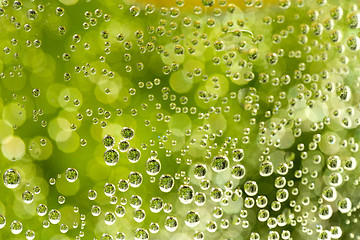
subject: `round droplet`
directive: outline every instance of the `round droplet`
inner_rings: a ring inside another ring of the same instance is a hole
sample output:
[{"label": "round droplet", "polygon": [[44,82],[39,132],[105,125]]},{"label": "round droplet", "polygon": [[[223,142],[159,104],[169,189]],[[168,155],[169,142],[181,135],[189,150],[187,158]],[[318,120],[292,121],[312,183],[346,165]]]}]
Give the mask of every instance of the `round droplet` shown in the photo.
[{"label": "round droplet", "polygon": [[24,191],[22,195],[22,198],[24,202],[25,203],[29,204],[30,203],[33,201],[34,197],[33,193],[29,191]]},{"label": "round droplet", "polygon": [[137,240],[147,240],[149,239],[149,235],[148,231],[143,228],[140,228],[136,229],[134,236],[134,239]]},{"label": "round droplet", "polygon": [[65,177],[68,182],[75,182],[77,180],[78,176],[78,171],[76,169],[72,168],[68,168],[65,173]]},{"label": "round droplet", "polygon": [[120,205],[117,205],[115,209],[115,213],[117,217],[123,217],[125,215],[126,211],[124,207]]},{"label": "round droplet", "polygon": [[151,212],[156,213],[160,212],[162,210],[163,206],[163,204],[164,204],[162,199],[158,197],[153,197],[150,201],[150,205],[149,205]]},{"label": "round droplet", "polygon": [[27,230],[25,234],[25,236],[26,240],[31,240],[35,239],[35,232],[32,230]]},{"label": "round droplet", "polygon": [[246,172],[245,167],[242,165],[237,165],[233,166],[231,173],[233,178],[238,179],[240,179],[244,177]]},{"label": "round droplet", "polygon": [[194,177],[198,179],[201,179],[205,177],[207,172],[207,169],[205,165],[200,164],[196,164],[194,168]]},{"label": "round droplet", "polygon": [[27,15],[28,19],[33,20],[35,20],[37,18],[38,14],[36,11],[37,10],[31,9],[29,11],[28,9]]},{"label": "round droplet", "polygon": [[109,197],[113,196],[115,194],[116,188],[114,184],[110,183],[106,183],[104,186],[104,194]]},{"label": "round droplet", "polygon": [[4,228],[4,227],[6,224],[6,217],[1,214],[0,215],[0,229]]},{"label": "round droplet", "polygon": [[103,139],[103,143],[104,147],[108,148],[112,147],[115,143],[115,138],[109,135],[105,135],[105,137]]},{"label": "round droplet", "polygon": [[165,221],[165,229],[169,231],[169,232],[173,232],[177,229],[178,225],[178,221],[176,217],[172,216],[168,216]]},{"label": "round droplet", "polygon": [[135,162],[139,161],[141,154],[140,150],[139,150],[135,148],[132,148],[128,150],[127,156],[128,160],[132,163],[137,163]]},{"label": "round droplet", "polygon": [[11,223],[10,228],[11,233],[12,233],[16,235],[21,233],[23,229],[23,226],[21,222],[16,220],[15,220]]},{"label": "round droplet", "polygon": [[159,187],[162,192],[170,192],[174,185],[174,179],[171,175],[166,174],[162,175],[159,179]]},{"label": "round droplet", "polygon": [[233,155],[233,161],[241,161],[244,157],[244,153],[243,149],[234,149],[232,153]]},{"label": "round droplet", "polygon": [[125,152],[129,149],[130,145],[128,141],[127,140],[123,140],[119,142],[118,147],[119,151],[121,152]]},{"label": "round droplet", "polygon": [[247,195],[251,196],[255,196],[257,194],[258,190],[258,186],[256,182],[254,181],[247,181],[244,185],[244,190]]},{"label": "round droplet", "polygon": [[5,171],[3,175],[3,181],[5,186],[10,189],[13,189],[19,186],[21,178],[19,172],[14,169],[9,169]]},{"label": "round droplet", "polygon": [[126,192],[129,188],[129,182],[127,180],[121,179],[120,181],[119,179],[118,186],[119,191],[124,192]]},{"label": "round droplet", "polygon": [[40,95],[40,89],[35,88],[35,90],[34,88],[32,92],[34,97],[39,97]]},{"label": "round droplet", "polygon": [[42,204],[39,204],[36,209],[36,211],[39,216],[43,216],[46,215],[47,211],[48,210],[46,205]]},{"label": "round droplet", "polygon": [[197,226],[200,222],[200,217],[199,213],[198,213],[194,211],[191,211],[187,212],[187,213],[185,217],[185,224],[189,227],[193,227]]},{"label": "round droplet", "polygon": [[128,177],[129,181],[129,184],[130,186],[135,188],[140,186],[142,182],[143,179],[141,174],[138,172],[131,172]]},{"label": "round droplet", "polygon": [[136,209],[133,214],[133,217],[135,221],[139,223],[145,220],[146,215],[144,210],[140,209]]},{"label": "round droplet", "polygon": [[95,190],[91,190],[91,188],[88,193],[88,196],[89,200],[95,200],[97,197],[97,192]]},{"label": "round droplet", "polygon": [[48,213],[50,223],[54,224],[58,224],[60,222],[61,218],[61,214],[58,210],[54,209],[52,209],[49,213],[49,215]]},{"label": "round droplet", "polygon": [[114,149],[109,149],[111,150],[107,150],[104,154],[104,159],[105,163],[109,166],[113,166],[117,164],[119,160],[119,155],[118,151]]},{"label": "round droplet", "polygon": [[351,210],[352,204],[350,199],[346,197],[347,198],[344,198],[338,201],[337,205],[340,212],[343,213],[347,213]]},{"label": "round droplet", "polygon": [[104,221],[106,225],[110,225],[114,224],[116,219],[115,214],[110,212],[106,212],[104,217]]},{"label": "round droplet", "polygon": [[272,163],[268,161],[265,161],[261,163],[259,168],[259,172],[260,176],[267,177],[271,175],[272,175],[273,171],[273,165]]},{"label": "round droplet", "polygon": [[333,214],[333,210],[331,206],[327,204],[327,205],[320,206],[319,211],[319,216],[322,220],[326,220],[330,218],[332,215]]},{"label": "round droplet", "polygon": [[192,186],[188,185],[181,185],[178,190],[178,197],[181,203],[186,204],[188,204],[192,202],[194,197],[194,190]]},{"label": "round droplet", "polygon": [[216,156],[212,161],[211,167],[212,165],[212,170],[215,172],[219,172],[223,171],[227,169],[229,165],[229,161],[227,157],[223,156]]},{"label": "round droplet", "polygon": [[124,127],[121,131],[121,136],[126,140],[130,140],[134,137],[135,133],[133,129],[128,127]]},{"label": "round droplet", "polygon": [[145,166],[147,174],[152,175],[150,176],[154,176],[156,175],[160,172],[161,168],[161,164],[159,160],[157,159],[151,158],[146,162],[146,166]]}]

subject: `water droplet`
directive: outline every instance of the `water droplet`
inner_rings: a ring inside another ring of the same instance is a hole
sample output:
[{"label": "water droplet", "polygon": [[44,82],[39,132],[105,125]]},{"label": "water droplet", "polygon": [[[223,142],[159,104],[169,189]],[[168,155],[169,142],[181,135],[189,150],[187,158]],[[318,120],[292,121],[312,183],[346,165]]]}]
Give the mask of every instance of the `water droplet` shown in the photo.
[{"label": "water droplet", "polygon": [[229,165],[229,161],[227,157],[223,156],[216,156],[212,161],[212,170],[215,172],[219,172],[223,171],[227,169]]},{"label": "water droplet", "polygon": [[13,189],[19,186],[21,178],[19,172],[14,169],[9,169],[5,171],[3,175],[3,181],[5,186],[10,189]]},{"label": "water droplet", "polygon": [[72,168],[68,168],[65,173],[65,177],[68,182],[75,182],[77,180],[78,176],[78,171],[76,169]]},{"label": "water droplet", "polygon": [[104,159],[105,163],[109,166],[113,166],[117,164],[119,160],[119,155],[118,151],[114,149],[109,149],[111,150],[107,150],[104,154]]},{"label": "water droplet", "polygon": [[10,225],[10,229],[11,233],[12,233],[16,235],[20,234],[22,231],[23,230],[23,226],[21,222],[17,220],[14,220]]}]

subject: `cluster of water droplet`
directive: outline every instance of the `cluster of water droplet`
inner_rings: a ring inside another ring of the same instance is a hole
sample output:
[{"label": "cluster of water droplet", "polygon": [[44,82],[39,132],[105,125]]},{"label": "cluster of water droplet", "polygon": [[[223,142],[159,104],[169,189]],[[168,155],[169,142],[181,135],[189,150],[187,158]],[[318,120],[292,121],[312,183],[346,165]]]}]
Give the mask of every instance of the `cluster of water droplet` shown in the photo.
[{"label": "cluster of water droplet", "polygon": [[[359,156],[358,129],[360,122],[358,53],[360,49],[360,14],[356,1],[304,0],[280,0],[276,1],[246,0],[236,4],[225,0],[204,0],[196,4],[177,0],[168,7],[149,3],[123,4],[108,1],[79,3],[75,0],[59,0],[62,4],[0,0],[0,21],[7,36],[14,36],[0,44],[4,53],[0,59],[1,94],[0,109],[2,113],[0,130],[1,150],[9,164],[1,168],[5,188],[0,190],[5,202],[18,204],[21,208],[4,207],[0,199],[0,238],[22,234],[28,239],[43,238],[52,239],[46,229],[51,228],[65,238],[90,239],[214,239],[360,239],[360,231],[353,227],[358,223],[360,203],[357,160]],[[21,129],[37,129],[35,135],[22,137]],[[39,218],[41,227],[35,225]]]}]

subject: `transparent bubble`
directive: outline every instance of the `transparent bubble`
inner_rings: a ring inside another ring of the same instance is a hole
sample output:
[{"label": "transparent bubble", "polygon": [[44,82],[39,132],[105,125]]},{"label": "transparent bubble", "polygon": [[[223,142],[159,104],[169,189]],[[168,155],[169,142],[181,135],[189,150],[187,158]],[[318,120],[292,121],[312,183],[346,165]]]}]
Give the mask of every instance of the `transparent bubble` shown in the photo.
[{"label": "transparent bubble", "polygon": [[337,197],[337,192],[335,188],[333,187],[325,187],[322,193],[322,196],[326,201],[331,202],[335,201]]},{"label": "transparent bubble", "polygon": [[101,208],[97,205],[93,205],[91,209],[91,214],[94,216],[99,216],[101,212]]},{"label": "transparent bubble", "polygon": [[197,163],[194,167],[194,177],[198,179],[201,179],[205,177],[207,172],[207,170],[206,165],[198,164]]},{"label": "transparent bubble", "polygon": [[27,230],[25,234],[25,238],[28,240],[32,240],[35,239],[35,232],[32,230]]},{"label": "transparent bubble", "polygon": [[346,197],[347,198],[342,198],[342,199],[338,201],[337,206],[338,208],[341,213],[347,213],[351,210],[352,206],[351,200],[350,199]]},{"label": "transparent bubble", "polygon": [[45,216],[47,212],[47,206],[43,204],[39,204],[36,209],[38,215],[41,216]]},{"label": "transparent bubble", "polygon": [[109,148],[113,147],[115,143],[115,138],[109,135],[105,135],[105,137],[103,139],[103,143],[104,147]]},{"label": "transparent bubble", "polygon": [[119,191],[124,192],[126,192],[129,188],[129,182],[126,180],[121,179],[120,181],[119,179],[118,186]]},{"label": "transparent bubble", "polygon": [[140,12],[140,8],[136,6],[132,6],[131,8],[130,6],[130,14],[135,17],[139,16]]},{"label": "transparent bubble", "polygon": [[221,200],[223,196],[223,192],[222,189],[215,187],[217,188],[212,188],[211,192],[210,193],[210,199],[215,202],[220,202],[220,200]]},{"label": "transparent bubble", "polygon": [[258,219],[260,222],[264,222],[268,219],[270,215],[269,211],[265,209],[261,209],[260,211],[259,209],[258,215]]},{"label": "transparent bubble", "polygon": [[149,205],[151,212],[156,213],[160,212],[162,210],[163,206],[163,204],[164,204],[162,199],[158,197],[153,197],[150,201],[150,205]]},{"label": "transparent bubble", "polygon": [[256,182],[254,181],[248,181],[246,182],[245,182],[244,186],[244,190],[247,195],[252,196],[256,195],[258,192],[258,186]]},{"label": "transparent bubble", "polygon": [[135,133],[133,129],[128,127],[124,127],[121,131],[121,136],[126,140],[130,140],[134,137]]},{"label": "transparent bubble", "polygon": [[142,203],[142,200],[140,196],[136,195],[132,195],[130,199],[129,198],[129,202],[131,206],[131,207],[136,208],[137,208],[141,207]]},{"label": "transparent bubble", "polygon": [[243,149],[235,149],[232,151],[233,159],[232,157],[233,161],[239,161],[243,160],[244,156],[244,152]]},{"label": "transparent bubble", "polygon": [[344,162],[344,169],[350,171],[356,170],[355,169],[357,165],[357,162],[355,158],[353,157],[349,157],[345,159]]},{"label": "transparent bubble", "polygon": [[22,2],[21,2],[17,0],[15,0],[13,3],[13,8],[16,10],[20,10],[23,6]]},{"label": "transparent bubble", "polygon": [[158,223],[152,222],[149,227],[149,229],[150,233],[154,233],[152,234],[158,233],[158,232],[160,229],[160,227]]},{"label": "transparent bubble", "polygon": [[186,204],[188,204],[192,202],[194,197],[194,190],[192,186],[188,185],[181,185],[178,190],[178,197],[181,203]]},{"label": "transparent bubble", "polygon": [[59,223],[61,219],[61,215],[60,211],[56,210],[57,209],[52,209],[48,214],[50,223],[54,224],[58,224]]},{"label": "transparent bubble", "polygon": [[200,222],[200,217],[199,213],[198,213],[194,211],[191,211],[187,212],[187,213],[185,217],[185,224],[189,227],[193,227],[197,226]]},{"label": "transparent bubble", "polygon": [[137,240],[147,240],[149,239],[149,235],[148,231],[143,228],[137,228],[134,235],[134,239]]},{"label": "transparent bubble", "polygon": [[266,196],[260,195],[262,196],[258,196],[256,200],[256,204],[259,208],[263,208],[267,206],[268,200]]},{"label": "transparent bubble", "polygon": [[29,191],[24,191],[22,195],[22,198],[25,203],[29,204],[33,201],[34,197],[33,193]]},{"label": "transparent bubble", "polygon": [[211,233],[212,233],[216,232],[217,228],[217,226],[216,222],[212,221],[209,221],[206,225],[206,230]]},{"label": "transparent bubble", "polygon": [[131,172],[128,177],[129,181],[129,185],[134,188],[139,187],[141,184],[143,179],[141,174],[138,172]]},{"label": "transparent bubble", "polygon": [[171,175],[165,174],[163,174],[159,179],[159,187],[162,192],[170,192],[174,185],[174,179]]},{"label": "transparent bubble", "polygon": [[89,190],[88,192],[88,196],[89,200],[95,200],[97,197],[97,192],[94,190]]},{"label": "transparent bubble", "polygon": [[135,221],[139,223],[145,220],[146,215],[144,210],[140,209],[136,209],[135,211],[134,209],[133,217]]},{"label": "transparent bubble", "polygon": [[168,216],[165,220],[164,226],[165,224],[165,229],[170,232],[175,232],[178,227],[178,221],[176,217],[172,216]]},{"label": "transparent bubble", "polygon": [[56,16],[60,17],[64,15],[65,11],[62,7],[57,7],[55,10],[55,12]]},{"label": "transparent bubble", "polygon": [[125,215],[126,211],[124,207],[120,205],[117,205],[115,208],[115,213],[117,217],[123,217]]},{"label": "transparent bubble", "polygon": [[237,165],[233,166],[231,173],[233,178],[238,179],[240,179],[244,177],[246,172],[245,167],[242,165]]},{"label": "transparent bubble", "polygon": [[28,10],[27,14],[27,18],[31,20],[35,20],[37,18],[38,14],[36,10],[32,9]]},{"label": "transparent bubble", "polygon": [[132,163],[137,163],[135,162],[139,161],[141,154],[140,150],[139,150],[135,148],[132,148],[128,150],[127,156],[128,160]]},{"label": "transparent bubble", "polygon": [[[112,235],[108,234],[109,233],[106,233],[102,234],[102,235],[100,239],[101,240],[113,240],[113,239]],[[80,237],[79,238],[80,240]]]},{"label": "transparent bubble", "polygon": [[147,174],[152,175],[150,176],[154,176],[156,175],[160,172],[161,168],[161,164],[159,160],[154,158],[149,158],[151,159],[148,159],[145,166]]},{"label": "transparent bubble", "polygon": [[17,170],[13,169],[9,169],[5,171],[3,175],[3,181],[5,186],[10,189],[13,189],[19,186],[21,178],[19,172]]},{"label": "transparent bubble", "polygon": [[276,197],[277,201],[281,202],[285,202],[288,199],[289,195],[288,190],[286,189],[279,189],[276,193]]},{"label": "transparent bubble", "polygon": [[127,140],[123,140],[119,142],[118,147],[119,151],[121,152],[125,152],[129,149],[130,145],[130,144]]},{"label": "transparent bubble", "polygon": [[23,226],[21,222],[17,220],[14,220],[10,225],[10,229],[11,233],[16,235],[21,233],[23,229]]},{"label": "transparent bubble", "polygon": [[104,217],[104,221],[106,225],[111,225],[115,223],[116,219],[115,214],[110,212],[106,212]]},{"label": "transparent bubble", "polygon": [[333,212],[333,210],[331,206],[329,205],[323,205],[319,207],[319,216],[322,220],[326,220],[330,218],[332,216]]},{"label": "transparent bubble", "polygon": [[39,97],[40,95],[40,89],[35,88],[35,90],[34,88],[32,92],[34,97]]},{"label": "transparent bubble", "polygon": [[114,149],[109,149],[111,150],[107,150],[104,154],[104,159],[105,163],[109,166],[113,166],[117,164],[119,160],[119,155],[118,151]]},{"label": "transparent bubble", "polygon": [[252,232],[250,235],[250,240],[260,240],[260,234],[256,232]]},{"label": "transparent bubble", "polygon": [[203,206],[205,204],[206,200],[206,196],[205,194],[201,192],[197,192],[194,197],[194,201],[197,206]]},{"label": "transparent bubble", "polygon": [[65,177],[68,182],[75,182],[77,180],[78,176],[78,171],[76,169],[72,168],[68,168],[65,173]]},{"label": "transparent bubble", "polygon": [[338,239],[342,236],[342,232],[343,232],[341,228],[342,227],[336,226],[331,226],[330,231],[331,237],[334,239]]},{"label": "transparent bubble", "polygon": [[4,228],[6,224],[6,217],[1,214],[0,215],[0,229]]},{"label": "transparent bubble", "polygon": [[278,57],[276,53],[268,53],[266,56],[266,60],[269,64],[273,65],[277,63],[278,61]]},{"label": "transparent bubble", "polygon": [[272,163],[268,161],[265,161],[261,163],[259,168],[259,172],[260,176],[264,177],[268,177],[268,176],[272,175],[274,168],[273,170],[273,165]]},{"label": "transparent bubble", "polygon": [[219,172],[223,171],[227,169],[229,165],[229,161],[227,157],[223,156],[217,156],[213,158],[211,166],[212,166],[212,170],[215,172]]},{"label": "transparent bubble", "polygon": [[114,195],[116,191],[116,188],[114,184],[110,183],[106,183],[104,186],[104,194],[109,197]]}]

